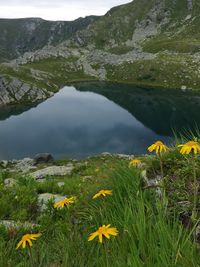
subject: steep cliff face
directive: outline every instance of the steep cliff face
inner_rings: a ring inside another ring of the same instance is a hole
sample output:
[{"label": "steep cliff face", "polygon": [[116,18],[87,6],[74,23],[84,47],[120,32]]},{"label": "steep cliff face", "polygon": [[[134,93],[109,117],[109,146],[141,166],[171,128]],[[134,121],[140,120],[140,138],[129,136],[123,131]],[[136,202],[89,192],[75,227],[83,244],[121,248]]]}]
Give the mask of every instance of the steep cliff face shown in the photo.
[{"label": "steep cliff face", "polygon": [[90,16],[85,18],[80,18],[74,21],[54,21],[46,21],[42,19],[38,18],[16,19],[0,19],[0,62],[7,61],[14,58],[18,57],[22,55],[26,52],[34,51],[43,47],[47,45],[56,45],[62,42],[71,38],[74,33],[85,28],[99,18],[94,16]]}]

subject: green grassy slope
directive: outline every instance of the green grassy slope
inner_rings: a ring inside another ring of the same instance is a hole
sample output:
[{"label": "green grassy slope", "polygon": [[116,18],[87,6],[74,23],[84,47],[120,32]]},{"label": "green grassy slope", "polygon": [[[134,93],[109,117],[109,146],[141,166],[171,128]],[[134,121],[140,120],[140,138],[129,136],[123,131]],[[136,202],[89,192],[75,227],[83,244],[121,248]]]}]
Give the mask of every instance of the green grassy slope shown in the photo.
[{"label": "green grassy slope", "polygon": [[[51,266],[74,267],[126,267],[131,266],[144,267],[186,267],[190,266],[198,267],[200,263],[198,250],[193,238],[194,229],[190,226],[182,224],[179,219],[182,212],[190,211],[190,204],[184,205],[178,203],[192,203],[192,169],[183,156],[173,150],[168,152],[163,160],[165,180],[161,182],[161,191],[164,184],[167,192],[164,200],[157,195],[157,188],[146,188],[145,183],[141,175],[141,171],[146,169],[150,179],[160,174],[158,157],[141,158],[143,164],[142,168],[128,168],[129,160],[110,156],[97,156],[78,163],[76,168],[71,176],[61,177],[47,177],[43,183],[37,182],[27,176],[22,178],[20,174],[3,172],[1,176],[0,219],[17,221],[22,223],[21,227],[14,227],[7,229],[1,225],[0,248],[0,265],[5,267],[16,266],[34,266],[47,267]],[[58,210],[53,208],[54,199],[50,200],[46,210],[40,211],[38,204],[38,195],[46,192],[70,197],[75,196],[77,201],[68,207]],[[90,242],[86,241],[90,234],[98,229],[103,224],[110,224],[118,229],[119,233],[115,238],[111,236],[110,240],[103,240],[103,244],[99,244],[97,238]],[[41,232],[42,236],[38,240],[34,241],[31,250],[31,258],[27,248],[16,250],[16,246],[22,235],[30,232],[34,233]],[[112,195],[104,198],[91,199],[101,189],[112,189]],[[4,187],[3,182],[9,175],[13,176],[18,183],[12,187]],[[33,224],[30,230],[30,225],[23,228],[23,223],[28,222]],[[65,186],[59,187],[57,183],[63,181]],[[67,164],[67,161],[60,161],[55,164]],[[196,159],[197,164],[200,159]]]},{"label": "green grassy slope", "polygon": [[112,9],[104,16],[100,18],[97,22],[93,24],[91,28],[96,34],[95,38],[95,42],[96,46],[101,48],[108,44],[111,39],[113,39],[119,44],[122,42],[132,38],[133,33],[135,29],[135,21],[144,19],[147,13],[154,5],[154,1],[140,0],[141,1],[135,0],[134,2],[124,5],[116,7]]},{"label": "green grassy slope", "polygon": [[[76,80],[80,81],[89,80],[94,80],[95,78],[91,76],[84,74],[82,69],[77,70],[77,69],[74,65],[74,68],[70,67],[70,70],[68,64],[70,63],[76,62],[77,58],[73,57],[67,59],[60,57],[61,58],[51,58],[40,60],[40,61],[20,66],[16,68],[13,68],[9,66],[4,65],[0,65],[0,73],[6,76],[11,79],[14,77],[18,78],[19,80],[36,86],[40,88],[44,88],[50,91],[55,92],[59,90],[63,86],[67,83],[71,82],[75,82]],[[32,73],[34,70],[38,72],[38,76],[34,76]]]},{"label": "green grassy slope", "polygon": [[145,51],[156,52],[166,50],[178,52],[183,53],[192,53],[200,51],[200,38],[199,27],[200,19],[199,15],[200,9],[200,1],[193,1],[193,6],[192,10],[188,10],[187,5],[188,1],[171,1],[169,0],[165,2],[167,8],[169,5],[169,9],[171,16],[171,20],[162,28],[161,33],[153,38],[149,41],[146,41],[143,47]]},{"label": "green grassy slope", "polygon": [[[138,25],[138,23],[145,22],[144,29],[153,21],[157,24],[161,24],[161,28],[159,33],[155,37],[149,36],[151,40],[145,40],[145,50],[152,51],[150,48],[156,46],[153,51],[159,51],[164,49],[168,49],[178,51],[186,50],[184,46],[188,47],[187,51],[190,52],[194,50],[195,47],[198,51],[199,47],[198,46],[200,38],[200,34],[198,29],[200,20],[199,14],[200,10],[200,4],[199,0],[193,1],[192,11],[190,10],[187,0],[168,0],[164,1],[148,0],[137,0],[125,5],[111,9],[105,16],[101,18],[92,25],[92,30],[96,31],[96,37],[95,41],[97,45],[101,47],[106,45],[113,39],[119,44],[132,38],[134,32]],[[167,17],[168,21],[164,22]],[[160,48],[158,43],[158,42],[160,43]]]}]

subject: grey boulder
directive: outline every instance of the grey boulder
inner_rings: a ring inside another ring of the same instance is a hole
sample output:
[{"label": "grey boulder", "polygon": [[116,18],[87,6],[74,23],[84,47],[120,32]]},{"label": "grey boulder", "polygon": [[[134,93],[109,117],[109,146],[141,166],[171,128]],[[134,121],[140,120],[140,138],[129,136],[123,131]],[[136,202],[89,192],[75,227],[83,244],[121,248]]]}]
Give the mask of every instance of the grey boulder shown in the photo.
[{"label": "grey boulder", "polygon": [[48,153],[38,153],[40,154],[36,154],[33,159],[34,163],[34,165],[36,165],[42,163],[46,163],[53,162],[54,159],[52,155]]}]

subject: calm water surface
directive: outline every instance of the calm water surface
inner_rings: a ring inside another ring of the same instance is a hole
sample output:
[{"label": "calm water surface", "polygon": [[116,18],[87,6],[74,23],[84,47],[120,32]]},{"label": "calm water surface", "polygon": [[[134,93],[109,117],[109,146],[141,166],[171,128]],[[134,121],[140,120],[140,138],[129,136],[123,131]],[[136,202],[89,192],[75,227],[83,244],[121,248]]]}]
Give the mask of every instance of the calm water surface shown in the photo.
[{"label": "calm water surface", "polygon": [[66,86],[51,98],[40,104],[34,107],[13,107],[8,109],[0,110],[0,159],[8,159],[30,157],[40,152],[48,152],[53,154],[55,158],[79,158],[107,151],[107,152],[132,154],[147,153],[146,147],[159,138],[169,144],[172,140],[172,129],[179,131],[189,128],[200,126],[200,95],[194,93],[170,90],[165,90],[138,88],[131,86],[108,83],[81,83],[74,86]]}]

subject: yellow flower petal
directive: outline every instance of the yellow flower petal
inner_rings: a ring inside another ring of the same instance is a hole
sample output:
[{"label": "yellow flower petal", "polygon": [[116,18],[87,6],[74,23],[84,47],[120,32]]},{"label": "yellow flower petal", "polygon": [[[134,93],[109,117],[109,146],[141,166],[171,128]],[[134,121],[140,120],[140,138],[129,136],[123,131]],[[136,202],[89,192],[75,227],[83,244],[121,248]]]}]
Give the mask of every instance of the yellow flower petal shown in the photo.
[{"label": "yellow flower petal", "polygon": [[[28,239],[27,242],[28,242],[30,247],[32,246],[32,243],[30,239]],[[35,238],[34,240],[36,240]]]},{"label": "yellow flower petal", "polygon": [[99,240],[101,244],[103,240],[102,233],[99,234]]},{"label": "yellow flower petal", "polygon": [[20,240],[17,245],[16,249],[19,249],[20,245],[21,246],[23,242],[24,241]]},{"label": "yellow flower petal", "polygon": [[110,228],[109,230],[109,234],[112,235],[116,236],[118,233],[117,229],[115,228]]},{"label": "yellow flower petal", "polygon": [[25,248],[26,244],[26,241],[23,241],[22,248]]},{"label": "yellow flower petal", "polygon": [[95,237],[99,235],[99,233],[97,232],[93,232],[95,233],[92,233],[88,239],[88,241],[92,241]]},{"label": "yellow flower petal", "polygon": [[109,234],[105,232],[103,235],[107,238],[110,239],[110,238]]}]

